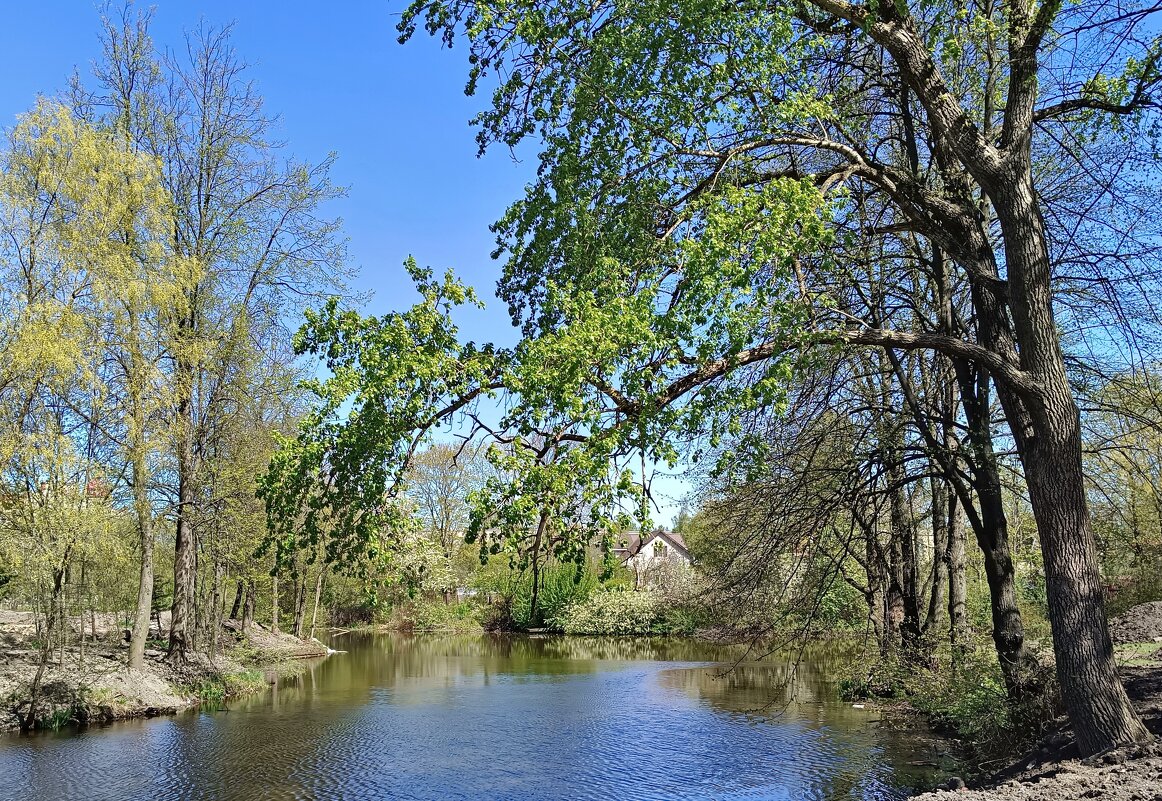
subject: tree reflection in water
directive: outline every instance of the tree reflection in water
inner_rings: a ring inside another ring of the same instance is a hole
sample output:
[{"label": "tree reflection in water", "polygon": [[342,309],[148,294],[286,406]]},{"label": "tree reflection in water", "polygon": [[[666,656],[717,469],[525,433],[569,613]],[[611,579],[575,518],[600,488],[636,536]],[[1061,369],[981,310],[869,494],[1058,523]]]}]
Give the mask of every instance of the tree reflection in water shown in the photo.
[{"label": "tree reflection in water", "polygon": [[879,727],[877,713],[834,701],[837,670],[854,657],[842,643],[812,647],[797,661],[779,653],[758,661],[740,661],[743,651],[681,639],[346,634],[332,644],[349,651],[309,665],[301,675],[281,679],[268,695],[233,704],[229,710],[115,725],[105,729],[7,740],[0,747],[0,798],[155,798],[159,799],[344,798],[642,798],[892,799],[934,775],[907,763],[932,758],[925,739]]}]

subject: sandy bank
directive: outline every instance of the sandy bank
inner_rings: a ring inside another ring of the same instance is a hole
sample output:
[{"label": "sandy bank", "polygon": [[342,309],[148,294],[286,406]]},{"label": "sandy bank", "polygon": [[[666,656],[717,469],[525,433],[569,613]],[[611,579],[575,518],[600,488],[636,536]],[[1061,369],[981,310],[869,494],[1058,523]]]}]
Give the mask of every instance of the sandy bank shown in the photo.
[{"label": "sandy bank", "polygon": [[[213,660],[202,654],[191,654],[185,665],[175,666],[166,661],[161,650],[147,650],[143,670],[133,671],[126,667],[128,650],[117,629],[98,633],[99,637],[66,648],[62,665],[50,662],[44,675],[36,713],[37,728],[53,728],[70,724],[104,723],[129,718],[172,714],[208,701],[216,701],[264,689],[275,676],[305,659],[326,656],[327,648],[318,642],[304,641],[287,634],[275,634],[254,624],[243,634],[237,621],[227,621],[220,635],[218,652]],[[19,728],[19,714],[27,714],[30,690],[41,657],[30,641],[31,635],[21,613],[2,612],[0,622],[0,731]]]}]

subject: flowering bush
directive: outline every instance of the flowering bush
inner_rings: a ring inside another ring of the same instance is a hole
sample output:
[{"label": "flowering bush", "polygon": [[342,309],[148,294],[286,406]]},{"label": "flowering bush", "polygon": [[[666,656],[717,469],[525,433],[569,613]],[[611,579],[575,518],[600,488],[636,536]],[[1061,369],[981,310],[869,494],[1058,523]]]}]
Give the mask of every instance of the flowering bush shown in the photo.
[{"label": "flowering bush", "polygon": [[664,625],[663,604],[654,593],[634,591],[615,591],[596,592],[585,600],[567,605],[558,617],[552,621],[554,627],[570,634],[616,635],[665,633],[668,627]]}]

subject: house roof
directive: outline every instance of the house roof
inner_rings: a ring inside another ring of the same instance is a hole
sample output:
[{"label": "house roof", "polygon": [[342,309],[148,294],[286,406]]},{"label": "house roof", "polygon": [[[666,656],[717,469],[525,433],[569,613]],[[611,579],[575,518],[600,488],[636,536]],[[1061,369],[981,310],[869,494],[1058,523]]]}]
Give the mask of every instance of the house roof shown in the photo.
[{"label": "house roof", "polygon": [[618,554],[622,561],[632,558],[657,539],[661,539],[677,550],[686,560],[693,560],[688,550],[683,537],[680,533],[659,529],[645,533],[644,539],[639,531],[626,532],[622,545],[614,547],[614,552]]}]

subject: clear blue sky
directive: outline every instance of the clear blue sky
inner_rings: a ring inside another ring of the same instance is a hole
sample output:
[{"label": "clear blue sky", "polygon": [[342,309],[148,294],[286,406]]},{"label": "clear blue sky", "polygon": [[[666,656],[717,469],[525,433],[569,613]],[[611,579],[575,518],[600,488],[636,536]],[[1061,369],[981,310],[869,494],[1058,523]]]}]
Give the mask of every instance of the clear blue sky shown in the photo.
[{"label": "clear blue sky", "polygon": [[[234,23],[232,40],[239,55],[252,65],[251,74],[270,111],[282,118],[278,134],[296,157],[318,161],[334,150],[339,156],[333,175],[336,183],[350,187],[349,197],[335,203],[332,213],[343,218],[352,264],[360,269],[355,288],[374,293],[365,311],[377,314],[411,305],[416,298],[401,263],[409,255],[441,272],[449,266],[482,294],[488,309],[463,315],[460,327],[467,338],[505,343],[515,340],[505,308],[491,295],[500,267],[488,257],[495,243],[488,227],[520,193],[536,169],[531,148],[519,163],[501,148],[477,159],[474,132],[467,122],[490,97],[488,89],[471,99],[463,94],[467,65],[466,49],[441,50],[438,43],[419,33],[407,46],[398,45],[395,27],[405,3],[388,0],[287,1],[160,0],[154,4],[153,40],[161,47],[181,47],[184,33],[202,20],[215,25]],[[86,75],[100,54],[98,5],[90,0],[13,0],[5,5],[5,23],[0,29],[0,126],[10,127],[18,114],[32,106],[38,93],[52,95],[63,89],[74,69]],[[676,511],[674,499],[659,499],[664,505],[656,520],[668,525]],[[665,480],[655,489],[679,492],[677,484]]]},{"label": "clear blue sky", "polygon": [[[382,0],[341,0],[337,2],[161,2],[155,3],[154,40],[160,46],[181,47],[183,32],[203,19],[215,25],[234,22],[233,41],[238,54],[252,65],[251,73],[271,112],[281,117],[280,136],[300,159],[321,160],[331,150],[340,154],[334,173],[336,183],[350,186],[350,196],[334,205],[334,212],[343,218],[353,264],[360,268],[359,286],[375,293],[367,311],[378,313],[409,305],[414,297],[401,263],[409,254],[440,271],[450,266],[489,298],[487,313],[464,318],[468,335],[478,339],[510,338],[507,314],[490,296],[499,266],[488,257],[494,240],[487,227],[519,193],[534,169],[531,161],[517,163],[505,152],[494,152],[479,160],[469,119],[483,100],[464,96],[465,50],[443,51],[425,35],[402,47],[396,43],[395,25],[403,5]],[[99,55],[99,12],[92,0],[46,0],[5,4],[5,24],[0,29],[0,125],[11,127],[16,115],[32,106],[38,92],[50,95],[62,90],[74,68],[86,74]]]}]

